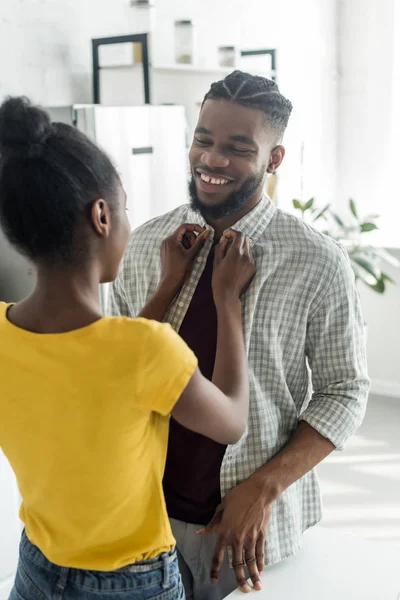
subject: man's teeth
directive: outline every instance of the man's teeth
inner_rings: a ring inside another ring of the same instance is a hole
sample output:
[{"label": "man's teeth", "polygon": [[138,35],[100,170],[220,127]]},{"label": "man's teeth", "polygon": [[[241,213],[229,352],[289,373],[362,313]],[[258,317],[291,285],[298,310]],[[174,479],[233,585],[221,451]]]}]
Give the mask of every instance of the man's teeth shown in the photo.
[{"label": "man's teeth", "polygon": [[229,183],[229,181],[225,179],[219,178],[212,178],[202,173],[201,172],[200,176],[203,181],[207,183],[210,183],[216,185],[224,185],[228,183]]}]

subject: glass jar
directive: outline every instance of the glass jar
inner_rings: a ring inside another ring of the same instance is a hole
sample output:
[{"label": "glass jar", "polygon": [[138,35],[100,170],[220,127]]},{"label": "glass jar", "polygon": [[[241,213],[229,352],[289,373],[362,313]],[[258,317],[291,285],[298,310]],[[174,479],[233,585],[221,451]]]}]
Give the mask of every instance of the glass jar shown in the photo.
[{"label": "glass jar", "polygon": [[220,67],[230,67],[234,68],[236,65],[236,52],[234,46],[221,46],[218,48],[219,64]]},{"label": "glass jar", "polygon": [[175,21],[175,59],[177,64],[193,64],[193,26],[192,21],[189,20]]}]

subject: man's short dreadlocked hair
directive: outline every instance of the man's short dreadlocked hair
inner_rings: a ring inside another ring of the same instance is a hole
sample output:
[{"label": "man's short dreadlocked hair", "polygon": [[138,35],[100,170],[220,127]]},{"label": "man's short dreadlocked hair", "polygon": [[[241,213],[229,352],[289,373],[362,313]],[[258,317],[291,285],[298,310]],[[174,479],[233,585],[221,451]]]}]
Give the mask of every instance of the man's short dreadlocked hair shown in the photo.
[{"label": "man's short dreadlocked hair", "polygon": [[256,76],[236,70],[223,80],[213,83],[209,91],[203,100],[203,104],[208,100],[224,100],[233,102],[246,107],[258,109],[264,112],[266,117],[266,121],[272,125],[277,131],[280,137],[282,137],[287,126],[292,109],[292,103],[280,93],[277,84],[273,81],[260,76]]}]

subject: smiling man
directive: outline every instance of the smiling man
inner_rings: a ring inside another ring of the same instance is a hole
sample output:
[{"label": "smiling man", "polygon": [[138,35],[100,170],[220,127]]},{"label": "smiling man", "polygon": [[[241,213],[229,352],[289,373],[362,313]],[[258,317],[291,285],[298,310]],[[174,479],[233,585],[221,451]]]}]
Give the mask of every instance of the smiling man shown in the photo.
[{"label": "smiling man", "polygon": [[[171,419],[168,459],[164,479],[164,493],[179,553],[181,571],[188,600],[220,600],[239,584],[245,592],[250,591],[245,578],[249,574],[256,589],[260,589],[260,573],[266,564],[277,563],[299,550],[303,532],[321,519],[321,501],[315,466],[336,448],[341,448],[360,425],[365,411],[369,384],[366,367],[362,317],[352,272],[346,255],[336,243],[274,206],[264,193],[267,174],[276,171],[286,154],[281,141],[293,107],[272,81],[236,71],[225,79],[212,85],[204,100],[190,153],[191,174],[190,203],[145,225],[133,233],[120,275],[111,292],[111,313],[136,317],[161,280],[160,246],[163,239],[183,223],[196,223],[212,231],[166,318],[196,353],[202,373],[211,379],[215,360],[217,320],[211,288],[214,246],[227,229],[234,228],[250,239],[258,271],[243,300],[244,328],[250,373],[251,403],[247,432],[236,445],[225,447],[189,431]],[[226,550],[231,549],[232,569]]]},{"label": "smiling man", "polygon": [[[280,95],[274,83],[268,82],[272,89],[247,98],[248,106],[235,102],[242,90],[242,99],[246,101],[246,89],[240,85],[229,101],[218,99],[217,87],[212,88],[204,102],[190,152],[190,161],[192,172],[190,191],[192,207],[214,226],[218,234],[222,233],[225,227],[231,226],[252,210],[260,201],[267,174],[275,171],[282,162],[285,152],[284,147],[280,144],[291,110],[291,103]],[[269,95],[270,117],[267,121],[266,113],[250,107]],[[226,94],[230,94],[228,85],[243,76],[235,72],[222,85]],[[226,149],[222,152],[215,148],[215,139],[223,141]]]}]

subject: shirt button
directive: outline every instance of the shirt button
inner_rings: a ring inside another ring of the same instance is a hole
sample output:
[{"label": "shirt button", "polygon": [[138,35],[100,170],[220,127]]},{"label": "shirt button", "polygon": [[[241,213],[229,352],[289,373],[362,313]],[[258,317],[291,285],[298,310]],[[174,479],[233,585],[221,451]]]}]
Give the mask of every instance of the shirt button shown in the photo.
[{"label": "shirt button", "polygon": [[184,302],[180,301],[182,302],[179,302],[178,306],[182,308],[184,307]]},{"label": "shirt button", "polygon": [[199,257],[196,259],[198,263],[204,262],[202,261],[204,260],[200,257]]}]

